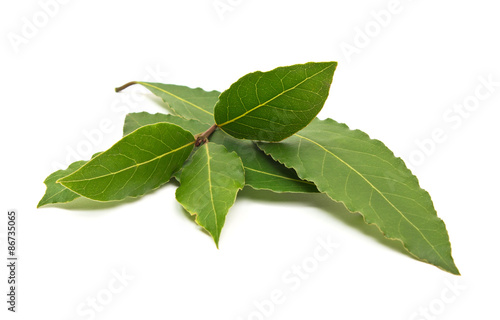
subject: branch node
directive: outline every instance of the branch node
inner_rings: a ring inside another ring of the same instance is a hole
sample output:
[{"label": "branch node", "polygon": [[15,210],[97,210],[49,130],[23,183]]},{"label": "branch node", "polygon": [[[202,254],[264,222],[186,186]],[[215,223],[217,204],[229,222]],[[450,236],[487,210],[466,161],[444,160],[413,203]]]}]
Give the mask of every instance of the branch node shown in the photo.
[{"label": "branch node", "polygon": [[213,124],[209,129],[202,133],[195,136],[195,147],[199,147],[200,146],[208,141],[208,137],[217,129],[217,125],[215,124]]}]

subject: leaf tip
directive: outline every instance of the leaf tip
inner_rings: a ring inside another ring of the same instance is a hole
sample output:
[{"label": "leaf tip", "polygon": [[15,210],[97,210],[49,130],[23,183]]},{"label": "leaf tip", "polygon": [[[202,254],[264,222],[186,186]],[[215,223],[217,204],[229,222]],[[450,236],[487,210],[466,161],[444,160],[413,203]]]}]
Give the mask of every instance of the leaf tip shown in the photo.
[{"label": "leaf tip", "polygon": [[461,276],[461,274],[454,262],[452,262],[452,267],[449,269],[445,271],[447,271],[453,274],[454,275]]},{"label": "leaf tip", "polygon": [[209,230],[203,226],[202,226],[210,235],[213,239],[216,246],[217,250],[219,250],[219,243],[221,230],[214,230],[214,232],[213,232],[210,230]]}]

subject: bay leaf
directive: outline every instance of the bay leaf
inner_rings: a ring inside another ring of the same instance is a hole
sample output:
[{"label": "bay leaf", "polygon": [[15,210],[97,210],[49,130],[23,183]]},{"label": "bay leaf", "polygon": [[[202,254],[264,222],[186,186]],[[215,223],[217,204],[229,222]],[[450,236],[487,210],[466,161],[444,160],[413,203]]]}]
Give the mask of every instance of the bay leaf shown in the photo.
[{"label": "bay leaf", "polygon": [[158,123],[141,127],[125,136],[110,148],[89,161],[73,173],[56,181],[76,193],[87,198],[100,201],[108,201],[119,200],[129,197],[137,197],[157,188],[170,180],[172,174],[180,168],[191,152],[194,146],[194,138],[191,133],[174,124],[166,123]]},{"label": "bay leaf", "polygon": [[214,108],[214,118],[218,127],[236,138],[243,139],[266,141],[279,141],[290,136],[308,125],[316,116],[322,108],[328,96],[333,75],[337,65],[337,62],[310,62],[310,63],[281,67],[265,72],[257,71],[244,76],[230,86],[230,88],[223,92]]},{"label": "bay leaf", "polygon": [[430,263],[453,274],[460,274],[451,256],[451,246],[444,222],[438,217],[429,194],[419,186],[418,180],[405,165],[401,159],[396,157],[381,141],[370,139],[366,133],[359,130],[350,130],[347,126],[330,119],[324,120],[314,119],[310,125],[296,134],[280,143],[258,143],[260,148],[275,159],[288,167],[294,168],[302,179],[313,181],[321,192],[325,193],[332,199],[343,203],[352,212],[360,212],[368,224],[375,224],[387,238],[400,241],[409,252],[420,260]]},{"label": "bay leaf", "polygon": [[234,152],[228,152],[224,146],[210,142],[208,142],[199,147],[192,156],[188,163],[184,166],[180,178],[180,185],[176,192],[176,198],[187,211],[192,215],[196,215],[196,222],[210,233],[218,247],[219,240],[221,231],[225,222],[225,218],[230,208],[234,203],[238,191],[244,187],[245,182],[243,165],[238,155]]}]

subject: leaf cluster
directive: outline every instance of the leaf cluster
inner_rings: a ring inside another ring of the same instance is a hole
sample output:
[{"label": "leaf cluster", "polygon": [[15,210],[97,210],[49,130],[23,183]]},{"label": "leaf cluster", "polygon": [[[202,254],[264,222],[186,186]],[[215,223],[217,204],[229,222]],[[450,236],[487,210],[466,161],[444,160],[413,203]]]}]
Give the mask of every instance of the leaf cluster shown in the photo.
[{"label": "leaf cluster", "polygon": [[141,196],[165,184],[173,177],[181,183],[176,192],[176,199],[191,214],[196,216],[196,222],[210,233],[217,246],[226,216],[239,191],[246,185],[258,190],[270,190],[274,192],[325,193],[334,201],[342,202],[350,212],[360,212],[367,223],[376,225],[387,238],[397,240],[415,257],[454,274],[459,274],[451,255],[451,247],[444,222],[438,217],[429,194],[419,186],[418,181],[401,159],[396,157],[383,143],[358,130],[353,130],[331,119],[320,120],[316,117],[327,99],[337,62],[312,62],[277,68],[267,72],[254,72],[243,76],[222,93],[177,85],[134,81],[116,89],[120,91],[131,85],[141,85],[163,100],[170,114],[129,113],[126,117],[123,130],[123,138],[106,151],[96,154],[88,161],[77,161],[64,170],[55,171],[45,179],[47,190],[37,206],[68,202],[80,197],[98,201],[114,201]]}]

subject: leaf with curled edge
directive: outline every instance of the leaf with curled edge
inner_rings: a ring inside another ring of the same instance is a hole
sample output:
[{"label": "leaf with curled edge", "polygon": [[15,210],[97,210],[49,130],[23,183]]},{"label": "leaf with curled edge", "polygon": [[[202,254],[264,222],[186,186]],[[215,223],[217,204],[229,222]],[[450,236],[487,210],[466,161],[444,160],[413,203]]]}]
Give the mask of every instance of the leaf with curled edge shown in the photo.
[{"label": "leaf with curled edge", "polygon": [[310,63],[281,67],[265,72],[255,72],[247,74],[234,83],[220,95],[219,100],[215,106],[214,111],[215,122],[223,130],[236,138],[243,139],[266,141],[279,141],[290,136],[308,125],[316,116],[322,108],[328,96],[334,72],[337,66],[337,62],[308,62]]},{"label": "leaf with curled edge", "polygon": [[180,178],[180,186],[176,191],[176,198],[181,205],[192,215],[196,215],[196,222],[210,233],[218,247],[219,240],[221,231],[225,222],[225,218],[231,206],[234,204],[238,191],[242,189],[245,184],[244,169],[241,160],[235,152],[228,152],[224,146],[215,143],[209,142],[199,147],[194,153],[189,161],[183,168]]},{"label": "leaf with curled edge", "polygon": [[194,138],[191,133],[174,124],[166,123],[158,123],[141,127],[125,136],[110,148],[89,161],[73,173],[56,181],[76,193],[87,198],[100,201],[110,201],[119,200],[129,197],[137,197],[157,188],[170,180],[172,174],[180,168],[191,152],[194,146]]},{"label": "leaf with curled edge", "polygon": [[300,178],[314,182],[320,191],[325,193],[333,200],[343,202],[351,212],[360,212],[367,223],[376,225],[387,238],[401,241],[406,249],[417,258],[454,274],[460,274],[451,256],[451,246],[444,222],[438,217],[429,194],[419,186],[418,180],[405,165],[401,159],[396,157],[381,141],[371,139],[362,131],[349,129],[346,125],[338,123],[330,119],[324,120],[314,119],[310,125],[296,134],[280,143],[258,143],[259,147],[276,160],[296,170]]}]

